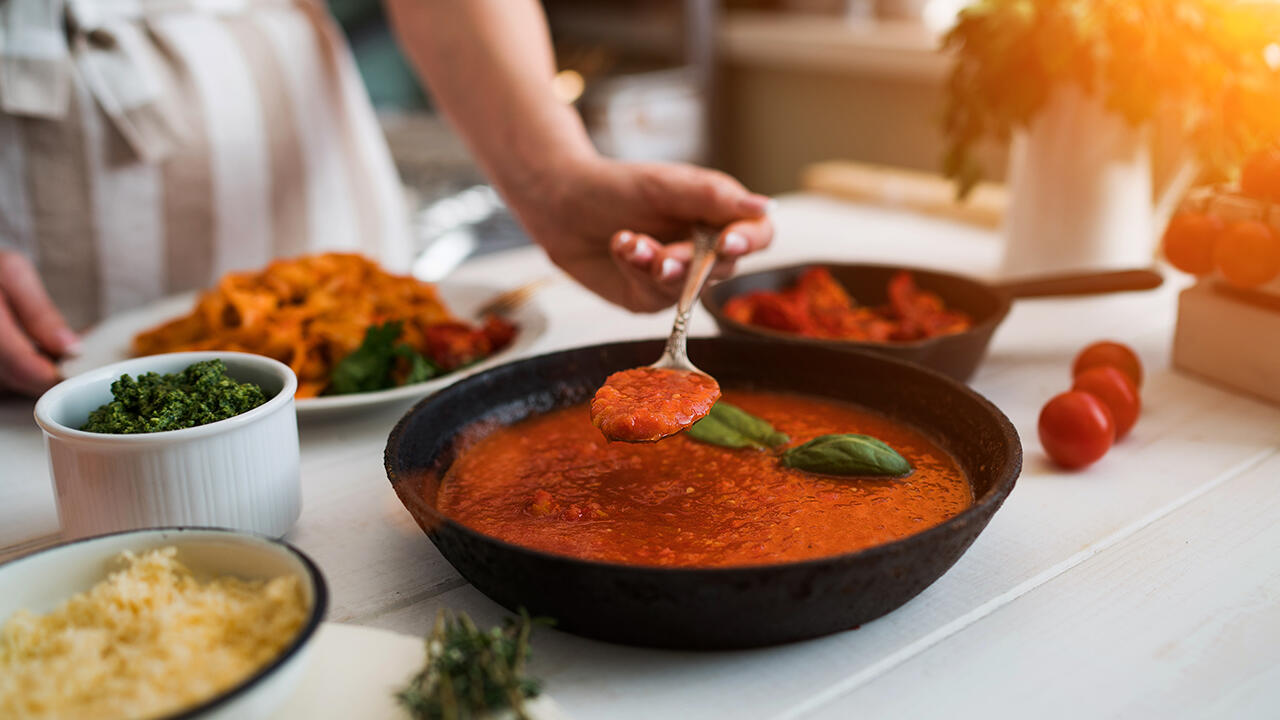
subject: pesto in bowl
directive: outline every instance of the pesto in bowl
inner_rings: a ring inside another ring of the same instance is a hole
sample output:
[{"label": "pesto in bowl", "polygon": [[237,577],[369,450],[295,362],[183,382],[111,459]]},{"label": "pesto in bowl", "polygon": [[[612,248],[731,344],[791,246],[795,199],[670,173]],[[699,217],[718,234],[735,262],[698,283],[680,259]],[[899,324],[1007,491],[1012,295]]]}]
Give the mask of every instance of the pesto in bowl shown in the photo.
[{"label": "pesto in bowl", "polygon": [[268,399],[260,386],[230,378],[223,360],[214,359],[196,362],[179,372],[167,374],[148,372],[135,377],[125,374],[111,384],[112,400],[89,413],[88,421],[79,429],[89,432],[112,434],[129,434],[163,432],[199,426],[236,416],[264,404]]}]

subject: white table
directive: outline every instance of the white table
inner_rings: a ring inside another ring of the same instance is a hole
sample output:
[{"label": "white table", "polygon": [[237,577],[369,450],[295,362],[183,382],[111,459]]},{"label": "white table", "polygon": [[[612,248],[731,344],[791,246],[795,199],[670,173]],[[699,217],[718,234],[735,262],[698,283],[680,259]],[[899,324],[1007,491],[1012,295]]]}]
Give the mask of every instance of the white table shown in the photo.
[{"label": "white table", "polygon": [[[1027,465],[1015,491],[965,556],[938,582],[902,608],[855,631],[770,649],[719,653],[673,652],[613,646],[545,629],[537,636],[535,668],[559,703],[575,718],[1072,717],[1278,717],[1280,706],[1280,408],[1222,391],[1168,369],[1177,278],[1160,291],[1095,299],[1021,302],[1003,325],[973,385],[1005,411],[1023,436]],[[334,593],[330,619],[422,634],[440,606],[466,611],[485,623],[495,622],[506,613],[467,584],[428,542],[392,493],[380,463],[385,438],[403,407],[342,420],[302,424],[304,511],[290,539],[320,562]],[[778,208],[779,239],[769,253],[742,263],[745,269],[808,259],[896,260],[981,274],[993,266],[999,247],[990,232],[807,196],[792,196]],[[1146,366],[1145,411],[1133,434],[1087,473],[1061,473],[1047,463],[1036,441],[1035,420],[1044,400],[1069,386],[1069,362],[1079,347],[1101,338],[1118,338],[1138,349]],[[0,558],[55,541],[57,524],[39,433],[30,419],[30,401],[0,402]],[[665,335],[669,316],[632,316],[563,280],[538,295],[551,320],[536,352],[607,341]],[[524,249],[475,261],[460,269],[457,279],[513,285],[554,272],[537,250]],[[698,315],[694,332],[713,333],[709,317]]]}]

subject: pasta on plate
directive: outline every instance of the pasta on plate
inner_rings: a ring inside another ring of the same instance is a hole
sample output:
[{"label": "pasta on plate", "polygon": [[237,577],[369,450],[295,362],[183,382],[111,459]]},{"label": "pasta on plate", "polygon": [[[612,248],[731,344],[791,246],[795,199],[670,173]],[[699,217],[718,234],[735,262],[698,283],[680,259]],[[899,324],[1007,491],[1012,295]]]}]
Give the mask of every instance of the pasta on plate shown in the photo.
[{"label": "pasta on plate", "polygon": [[270,356],[290,366],[299,378],[297,398],[308,398],[341,390],[334,387],[334,370],[355,353],[378,354],[366,341],[388,336],[396,342],[394,348],[388,343],[382,355],[395,385],[423,379],[420,369],[428,365],[433,373],[448,372],[482,359],[510,344],[518,329],[505,319],[491,315],[477,326],[455,317],[442,302],[434,285],[383,271],[375,262],[356,254],[328,253],[274,261],[260,271],[228,273],[215,287],[201,294],[192,312],[135,336],[132,349],[136,355],[195,350],[241,351]]}]

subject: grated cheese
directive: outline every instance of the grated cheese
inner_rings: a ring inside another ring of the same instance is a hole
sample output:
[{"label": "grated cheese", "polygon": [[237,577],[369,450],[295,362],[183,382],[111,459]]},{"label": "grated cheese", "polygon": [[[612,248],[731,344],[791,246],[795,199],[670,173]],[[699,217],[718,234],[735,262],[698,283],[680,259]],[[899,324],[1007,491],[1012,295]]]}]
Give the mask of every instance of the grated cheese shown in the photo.
[{"label": "grated cheese", "polygon": [[105,720],[160,717],[194,705],[232,687],[275,658],[303,627],[308,608],[298,576],[285,576],[266,581],[245,581],[227,576],[200,583],[176,557],[176,548],[169,547],[135,555],[126,551],[120,558],[127,566],[45,615],[36,615],[25,610],[15,613],[0,629],[0,718],[43,720],[74,718],[78,720]]}]

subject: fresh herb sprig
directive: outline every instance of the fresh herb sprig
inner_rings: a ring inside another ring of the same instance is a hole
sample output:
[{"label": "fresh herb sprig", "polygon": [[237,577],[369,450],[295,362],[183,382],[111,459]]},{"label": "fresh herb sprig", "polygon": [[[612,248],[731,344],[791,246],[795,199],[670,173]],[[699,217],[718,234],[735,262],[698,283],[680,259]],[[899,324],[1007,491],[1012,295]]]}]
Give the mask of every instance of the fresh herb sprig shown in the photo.
[{"label": "fresh herb sprig", "polygon": [[792,448],[779,451],[790,440],[789,436],[776,430],[770,423],[720,399],[710,413],[690,427],[685,434],[698,442],[730,448],[748,448],[776,452],[783,466],[813,473],[847,476],[882,476],[903,477],[912,471],[911,464],[889,445],[874,437],[854,433],[824,435]]},{"label": "fresh herb sprig", "polygon": [[396,697],[416,720],[478,720],[496,711],[509,710],[522,720],[530,720],[524,701],[540,695],[541,681],[525,675],[525,667],[531,656],[530,637],[534,625],[550,623],[542,619],[532,619],[522,608],[519,618],[507,618],[502,626],[483,631],[464,613],[452,613],[442,609],[438,614],[432,633],[426,641],[426,665]]},{"label": "fresh herb sprig", "polygon": [[[360,347],[335,364],[326,394],[346,394],[375,391],[424,381],[441,374],[441,368],[408,345],[398,342],[404,325],[399,321],[391,321],[378,325],[369,326]],[[395,372],[397,358],[402,358],[409,364],[403,382],[396,383]]]},{"label": "fresh herb sprig", "polygon": [[948,81],[944,128],[949,142],[943,170],[957,181],[959,196],[964,197],[985,173],[975,156],[975,147],[986,138],[1006,142],[1016,128],[1028,128],[1058,87],[1073,85],[1137,127],[1156,121],[1174,123],[1191,139],[1206,170],[1224,175],[1249,153],[1276,140],[1280,129],[1280,72],[1266,58],[1280,33],[1280,7],[1229,0],[978,0],[965,9],[943,43],[956,59]]}]

